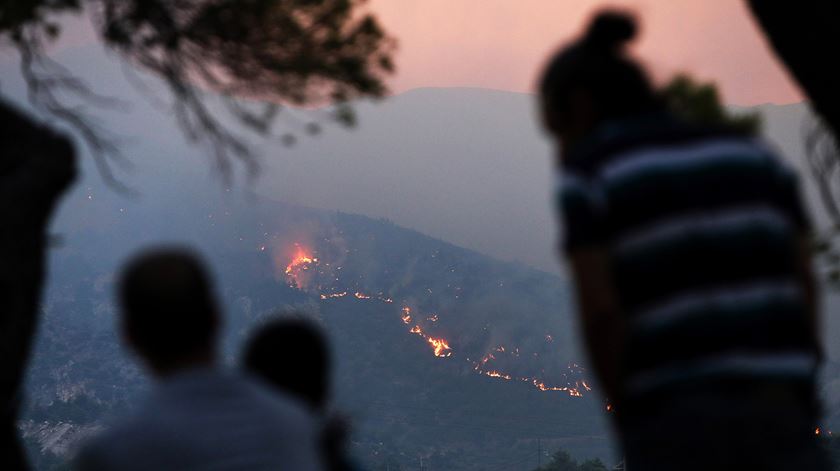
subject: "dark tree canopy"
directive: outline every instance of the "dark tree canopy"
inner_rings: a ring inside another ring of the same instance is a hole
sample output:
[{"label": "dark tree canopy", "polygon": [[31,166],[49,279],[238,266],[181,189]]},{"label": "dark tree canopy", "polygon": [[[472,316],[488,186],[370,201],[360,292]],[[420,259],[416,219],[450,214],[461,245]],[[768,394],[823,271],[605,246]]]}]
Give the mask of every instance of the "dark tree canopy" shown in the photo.
[{"label": "dark tree canopy", "polygon": [[821,262],[818,266],[823,272],[823,277],[835,288],[840,287],[840,207],[840,187],[837,182],[840,169],[840,147],[837,142],[840,137],[840,90],[837,86],[840,76],[831,51],[838,41],[837,21],[840,16],[840,2],[824,0],[802,0],[795,3],[764,0],[747,0],[748,4],[758,23],[767,37],[769,44],[806,95],[819,119],[806,123],[804,137],[809,168],[830,226],[826,228],[818,228],[816,236],[816,247]]},{"label": "dark tree canopy", "polygon": [[[246,130],[259,135],[268,135],[282,105],[334,105],[331,116],[344,124],[352,124],[353,116],[346,100],[360,97],[378,97],[387,92],[382,79],[393,70],[392,59],[394,44],[374,17],[359,10],[365,0],[18,0],[0,2],[0,38],[8,39],[21,53],[22,72],[29,86],[31,103],[74,127],[99,158],[119,156],[117,150],[83,114],[62,103],[57,92],[70,92],[96,103],[108,103],[46,56],[45,47],[61,34],[57,19],[68,13],[88,13],[103,44],[131,63],[163,80],[174,99],[175,113],[188,138],[210,144],[218,168],[228,176],[233,158],[239,158],[253,174],[258,166],[245,140],[232,129],[217,107],[209,107],[210,98],[220,98],[224,111]],[[318,132],[317,121],[303,124],[304,132]],[[100,168],[109,177],[109,167],[102,161]]]},{"label": "dark tree canopy", "polygon": [[815,110],[824,121],[827,128],[836,136],[840,136],[840,89],[837,85],[840,75],[836,66],[833,51],[838,42],[837,22],[840,17],[840,2],[825,0],[801,0],[794,2],[763,0],[747,0],[749,6],[768,39],[771,46],[808,97]]}]

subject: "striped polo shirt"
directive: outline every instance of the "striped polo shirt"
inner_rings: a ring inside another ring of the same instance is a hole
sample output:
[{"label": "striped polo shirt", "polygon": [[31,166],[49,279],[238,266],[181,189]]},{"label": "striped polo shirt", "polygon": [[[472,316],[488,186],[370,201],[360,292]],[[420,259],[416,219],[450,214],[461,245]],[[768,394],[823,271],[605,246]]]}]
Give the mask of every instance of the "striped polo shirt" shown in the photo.
[{"label": "striped polo shirt", "polygon": [[609,252],[614,283],[629,330],[624,362],[627,377],[623,387],[630,396],[666,390],[670,387],[734,380],[813,382],[818,359],[808,323],[803,288],[797,276],[796,239],[808,230],[807,219],[799,198],[796,174],[760,141],[721,130],[699,129],[662,114],[605,126],[564,158],[558,188],[558,205],[564,225],[564,249],[567,253],[585,247],[600,247]]}]

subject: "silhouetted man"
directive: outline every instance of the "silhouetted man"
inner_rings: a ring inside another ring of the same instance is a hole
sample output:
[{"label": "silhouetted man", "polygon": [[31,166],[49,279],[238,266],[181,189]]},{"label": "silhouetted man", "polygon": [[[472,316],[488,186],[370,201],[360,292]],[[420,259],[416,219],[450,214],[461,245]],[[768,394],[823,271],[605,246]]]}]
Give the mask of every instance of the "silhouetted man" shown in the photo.
[{"label": "silhouetted man", "polygon": [[762,143],[723,129],[703,129],[676,120],[664,108],[641,67],[624,53],[624,45],[636,35],[635,21],[625,14],[604,12],[596,17],[582,38],[554,56],[543,77],[540,91],[545,125],[558,142],[557,167],[561,174],[558,203],[565,230],[563,245],[575,281],[582,326],[593,366],[607,395],[616,407],[615,417],[629,469],[639,471],[730,469],[794,470],[828,469],[813,434],[818,414],[814,388],[819,356],[818,330],[808,244],[808,222],[799,198],[795,175]]},{"label": "silhouetted man", "polygon": [[97,470],[201,470],[311,470],[320,469],[313,421],[308,413],[296,404],[277,395],[243,375],[217,367],[217,343],[220,315],[210,281],[196,257],[180,250],[159,250],[144,254],[132,261],[125,270],[119,284],[119,300],[122,310],[122,331],[128,345],[135,351],[158,381],[148,400],[135,415],[90,444],[79,457],[79,468]]},{"label": "silhouetted man", "polygon": [[331,362],[329,345],[321,330],[312,322],[302,319],[283,319],[271,322],[260,328],[246,345],[243,359],[245,368],[282,394],[289,394],[304,402],[313,412],[324,420],[325,424],[320,437],[320,444],[326,468],[331,471],[347,471],[358,468],[348,459],[345,447],[347,434],[346,425],[341,419],[328,416],[331,376]]}]

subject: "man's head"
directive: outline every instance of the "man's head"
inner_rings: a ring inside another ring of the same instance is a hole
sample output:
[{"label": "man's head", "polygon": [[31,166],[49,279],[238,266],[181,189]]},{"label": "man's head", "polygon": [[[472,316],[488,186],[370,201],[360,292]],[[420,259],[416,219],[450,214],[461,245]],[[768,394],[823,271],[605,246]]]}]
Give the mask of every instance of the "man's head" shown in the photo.
[{"label": "man's head", "polygon": [[633,17],[625,13],[610,11],[603,11],[595,16],[583,36],[560,51],[551,59],[540,81],[540,103],[545,126],[564,148],[571,147],[603,121],[647,112],[659,108],[659,101],[643,69],[624,53],[625,44],[635,37],[637,28]]},{"label": "man's head", "polygon": [[183,249],[157,249],[140,254],[129,262],[122,273],[119,285],[119,301],[122,312],[122,330],[126,340],[156,374],[166,375],[182,369],[211,364],[215,359],[216,341],[220,322],[218,309],[211,282],[202,264],[197,256]]},{"label": "man's head", "polygon": [[259,329],[246,346],[244,356],[244,367],[278,389],[293,395],[304,401],[315,410],[322,410],[326,405],[329,394],[331,365],[329,347],[326,339],[319,328],[311,322],[301,319],[275,320]]}]

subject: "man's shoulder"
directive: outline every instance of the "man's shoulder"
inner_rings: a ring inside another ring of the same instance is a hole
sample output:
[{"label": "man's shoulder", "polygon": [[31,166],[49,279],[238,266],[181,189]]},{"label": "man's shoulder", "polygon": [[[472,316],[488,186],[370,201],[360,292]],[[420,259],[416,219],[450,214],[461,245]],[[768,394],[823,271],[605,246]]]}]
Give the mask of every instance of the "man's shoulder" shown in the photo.
[{"label": "man's shoulder", "polygon": [[238,386],[249,399],[255,408],[263,409],[265,413],[282,420],[304,423],[312,422],[311,414],[307,411],[304,404],[295,398],[284,393],[273,389],[258,379],[247,374],[237,373],[232,380],[237,382]]},{"label": "man's shoulder", "polygon": [[571,155],[564,163],[564,167],[569,171],[589,176],[597,175],[605,168],[626,160],[644,156],[648,153],[691,148],[699,146],[713,148],[715,144],[736,145],[741,149],[749,153],[758,153],[775,157],[775,152],[765,143],[754,137],[726,127],[694,124],[674,119],[668,118],[660,121],[657,126],[645,126],[630,132],[602,132]]},{"label": "man's shoulder", "polygon": [[257,381],[243,374],[229,371],[185,375],[158,387],[136,413],[121,420],[88,442],[79,455],[79,469],[120,469],[125,466],[160,458],[171,462],[173,450],[194,450],[200,456],[213,454],[207,447],[226,442],[235,451],[235,443],[246,433],[255,433],[266,441],[265,447],[292,446],[314,440],[315,421],[300,404],[278,393],[273,392]]},{"label": "man's shoulder", "polygon": [[287,430],[290,426],[298,428],[307,426],[313,419],[302,403],[280,392],[270,388],[262,382],[246,373],[234,370],[223,370],[190,379],[190,384],[183,384],[168,394],[161,395],[157,410],[184,411],[174,418],[169,415],[163,419],[171,421],[176,420],[192,421],[195,417],[211,418],[219,412],[229,420],[231,411],[236,411],[242,421],[256,420],[264,427],[277,427]]}]

